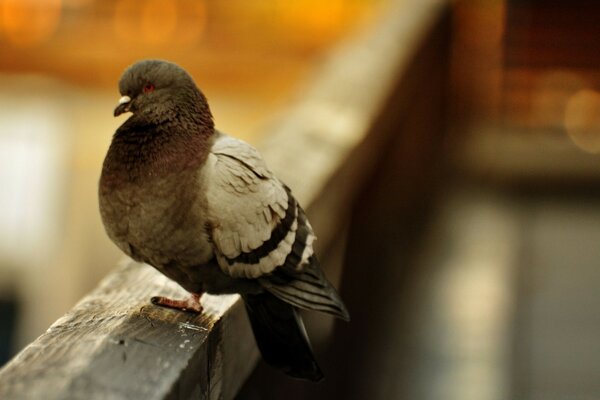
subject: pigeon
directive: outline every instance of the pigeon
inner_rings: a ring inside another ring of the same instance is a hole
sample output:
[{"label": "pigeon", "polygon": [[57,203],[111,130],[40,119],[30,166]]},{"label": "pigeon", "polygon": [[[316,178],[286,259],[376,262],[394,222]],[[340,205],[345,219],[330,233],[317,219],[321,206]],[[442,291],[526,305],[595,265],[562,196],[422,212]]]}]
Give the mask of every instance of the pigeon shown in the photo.
[{"label": "pigeon", "polygon": [[187,299],[173,299],[157,296],[150,299],[153,304],[196,313],[202,312],[201,294],[240,294],[244,302],[257,345],[267,363],[293,377],[317,382],[324,378],[312,352],[299,310],[316,310],[349,321],[349,314],[339,295],[323,273],[313,248],[316,237],[304,211],[288,187],[273,174],[257,150],[245,142],[217,130],[206,98],[186,71],[174,63],[161,60],[141,60],[128,67],[119,80],[120,101],[114,111],[115,117],[127,112],[132,114],[115,132],[103,164],[99,185],[99,205],[101,217],[108,236],[120,249],[134,260],[149,264],[190,293]]}]

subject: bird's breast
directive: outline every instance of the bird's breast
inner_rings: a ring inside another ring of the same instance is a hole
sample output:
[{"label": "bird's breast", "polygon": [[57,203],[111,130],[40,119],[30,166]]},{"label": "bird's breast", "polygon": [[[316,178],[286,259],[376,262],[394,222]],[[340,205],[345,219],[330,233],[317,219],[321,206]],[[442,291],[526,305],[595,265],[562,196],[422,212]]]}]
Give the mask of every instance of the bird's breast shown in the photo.
[{"label": "bird's breast", "polygon": [[196,265],[208,262],[212,257],[212,249],[205,230],[206,218],[201,211],[203,199],[202,188],[198,187],[194,174],[183,174],[179,173],[146,179],[141,182],[123,182],[117,185],[100,185],[100,208],[103,222],[110,238],[125,252],[138,260],[147,262],[157,267],[173,262],[183,265]]}]

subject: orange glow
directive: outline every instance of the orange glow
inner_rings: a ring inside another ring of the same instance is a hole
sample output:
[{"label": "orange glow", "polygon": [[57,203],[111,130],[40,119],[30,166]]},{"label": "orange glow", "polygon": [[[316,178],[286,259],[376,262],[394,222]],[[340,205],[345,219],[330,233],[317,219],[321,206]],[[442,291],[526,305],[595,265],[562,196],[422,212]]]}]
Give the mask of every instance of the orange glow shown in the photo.
[{"label": "orange glow", "polygon": [[177,25],[177,1],[151,0],[147,0],[143,5],[141,12],[141,32],[145,42],[152,45],[156,45],[168,43],[173,36]]},{"label": "orange glow", "polygon": [[16,46],[21,47],[29,47],[37,45],[50,38],[57,28],[60,20],[62,4],[62,0],[2,0],[0,4],[2,26],[9,41]]},{"label": "orange glow", "polygon": [[345,11],[344,0],[330,0],[325,2],[318,0],[308,0],[293,2],[284,0],[279,2],[281,22],[283,30],[291,34],[295,33],[301,35],[304,42],[313,43],[327,42],[337,35],[342,29],[345,23]]},{"label": "orange glow", "polygon": [[136,37],[136,30],[132,20],[128,17],[136,12],[136,2],[131,0],[121,0],[116,2],[114,24],[116,36],[120,41],[127,40],[131,40]]},{"label": "orange glow", "polygon": [[119,39],[131,43],[141,43],[154,46],[178,44],[188,44],[194,42],[204,30],[206,13],[204,1],[173,1],[151,0],[142,3],[136,0],[121,0],[116,3],[114,24],[116,34]]},{"label": "orange glow", "polygon": [[207,15],[205,1],[196,0],[186,1],[181,4],[182,12],[186,16],[185,23],[180,23],[177,34],[178,41],[182,44],[190,44],[192,43],[201,36],[205,29]]},{"label": "orange glow", "polygon": [[538,126],[558,126],[562,125],[565,108],[570,97],[578,91],[588,86],[581,75],[571,71],[565,70],[552,70],[543,74],[537,78],[536,86],[532,98],[532,105],[530,118],[530,122]]},{"label": "orange glow", "polygon": [[564,123],[570,137],[578,147],[587,152],[596,154],[600,152],[600,94],[596,91],[585,89],[578,92],[569,98],[566,108]]}]

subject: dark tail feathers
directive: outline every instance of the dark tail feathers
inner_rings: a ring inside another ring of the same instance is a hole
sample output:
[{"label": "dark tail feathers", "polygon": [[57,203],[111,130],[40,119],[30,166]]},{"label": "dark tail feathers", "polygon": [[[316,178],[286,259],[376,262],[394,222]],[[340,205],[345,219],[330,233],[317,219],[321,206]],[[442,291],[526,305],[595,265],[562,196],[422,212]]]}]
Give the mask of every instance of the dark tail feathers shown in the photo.
[{"label": "dark tail feathers", "polygon": [[243,295],[245,304],[257,344],[265,361],[274,367],[282,370],[290,376],[317,382],[323,379],[323,375],[312,353],[311,347],[302,320],[295,307],[288,304],[269,293],[265,292],[257,295]]}]

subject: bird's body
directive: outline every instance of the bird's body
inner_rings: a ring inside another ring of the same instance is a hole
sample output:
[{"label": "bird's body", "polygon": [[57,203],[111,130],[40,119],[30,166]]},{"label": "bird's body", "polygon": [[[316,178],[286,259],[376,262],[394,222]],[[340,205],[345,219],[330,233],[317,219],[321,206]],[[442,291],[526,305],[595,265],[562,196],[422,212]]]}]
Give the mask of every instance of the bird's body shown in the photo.
[{"label": "bird's body", "polygon": [[348,319],[348,314],[340,298],[321,272],[312,248],[315,236],[303,211],[289,189],[273,175],[255,149],[243,142],[215,130],[206,100],[185,71],[173,64],[162,61],[150,60],[137,63],[125,71],[120,83],[123,100],[115,112],[133,111],[133,115],[116,131],[104,163],[99,192],[101,214],[107,233],[120,249],[136,260],[148,263],[179,284],[193,295],[186,303],[158,297],[159,304],[200,311],[198,297],[205,292],[213,294],[240,293],[244,298],[257,341],[265,360],[294,376],[318,381],[322,375],[312,355],[297,308],[314,309]]}]

